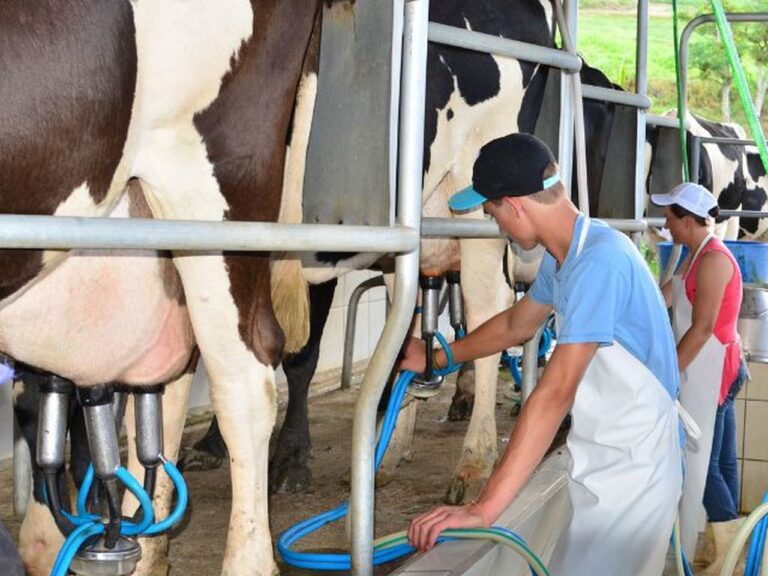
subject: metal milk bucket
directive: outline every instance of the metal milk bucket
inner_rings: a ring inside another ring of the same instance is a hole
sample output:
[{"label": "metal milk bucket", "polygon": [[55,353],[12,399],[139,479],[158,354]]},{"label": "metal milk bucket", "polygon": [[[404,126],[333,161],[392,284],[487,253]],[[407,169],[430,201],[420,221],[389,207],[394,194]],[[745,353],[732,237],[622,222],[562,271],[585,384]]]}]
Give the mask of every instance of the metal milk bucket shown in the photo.
[{"label": "metal milk bucket", "polygon": [[768,363],[768,285],[762,284],[743,284],[743,300],[738,320],[737,329],[741,337],[743,349],[748,361]]}]

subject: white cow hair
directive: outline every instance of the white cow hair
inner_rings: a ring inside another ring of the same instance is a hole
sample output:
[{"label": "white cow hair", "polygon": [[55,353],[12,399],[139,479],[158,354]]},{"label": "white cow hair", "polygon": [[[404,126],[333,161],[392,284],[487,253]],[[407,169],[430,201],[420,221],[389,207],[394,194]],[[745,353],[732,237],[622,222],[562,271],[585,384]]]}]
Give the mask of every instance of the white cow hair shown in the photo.
[{"label": "white cow hair", "polygon": [[[132,2],[136,32],[138,67],[135,99],[123,154],[106,197],[97,208],[89,203],[84,185],[59,209],[63,212],[109,213],[120,197],[130,176],[140,179],[154,217],[221,221],[229,207],[215,178],[203,139],[192,119],[212,103],[242,46],[252,35],[254,16],[248,0],[209,2],[205,0],[145,0]],[[240,336],[238,312],[231,293],[226,264],[221,253],[202,256],[176,256],[174,262],[181,275],[195,335],[212,381],[211,395],[231,457],[233,503],[223,573],[272,576],[276,571],[267,516],[267,469],[268,443],[276,412],[273,368],[260,363]],[[2,323],[0,338],[10,351],[27,345],[18,341],[40,336],[31,327]],[[53,272],[63,281],[70,277],[74,290],[82,289],[77,267],[89,262],[97,267],[96,259],[86,256],[77,259],[69,258]],[[106,265],[93,281],[100,296],[107,293],[102,289],[113,280],[105,271],[126,265],[127,259],[118,264]],[[112,321],[116,311],[111,300],[94,297],[90,307],[91,317],[98,308]],[[67,362],[66,351],[55,347],[47,352],[54,357],[35,362],[42,367],[55,368],[55,362]],[[100,362],[95,345],[78,349],[87,351],[87,362]],[[146,293],[147,287],[133,280],[123,289]],[[126,307],[133,314],[124,320],[125,326],[137,325],[136,308]],[[144,277],[153,278],[152,285],[162,287],[157,273],[147,269]],[[91,374],[75,374],[76,384],[90,383]],[[122,347],[118,343],[113,353],[141,348],[138,344]],[[66,281],[53,296],[67,297]],[[80,333],[77,325],[63,326],[72,336]],[[150,573],[153,567],[146,566],[139,572]],[[157,302],[162,305],[162,297],[160,289]],[[156,262],[137,266],[159,266]],[[10,314],[8,306],[0,314]]]}]

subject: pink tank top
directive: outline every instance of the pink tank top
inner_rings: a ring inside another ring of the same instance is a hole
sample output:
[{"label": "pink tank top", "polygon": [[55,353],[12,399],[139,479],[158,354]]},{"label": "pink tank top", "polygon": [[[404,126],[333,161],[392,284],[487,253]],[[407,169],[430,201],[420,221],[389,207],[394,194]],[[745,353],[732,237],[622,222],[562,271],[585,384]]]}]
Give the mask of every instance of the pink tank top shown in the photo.
[{"label": "pink tank top", "polygon": [[740,338],[737,332],[737,322],[742,301],[742,281],[740,269],[732,254],[719,238],[713,237],[702,250],[687,275],[685,281],[686,294],[690,302],[693,303],[696,287],[696,274],[702,256],[708,252],[715,251],[722,253],[731,261],[734,271],[731,279],[726,287],[714,329],[714,335],[726,348],[719,400],[719,404],[723,403],[739,371],[741,355]]}]

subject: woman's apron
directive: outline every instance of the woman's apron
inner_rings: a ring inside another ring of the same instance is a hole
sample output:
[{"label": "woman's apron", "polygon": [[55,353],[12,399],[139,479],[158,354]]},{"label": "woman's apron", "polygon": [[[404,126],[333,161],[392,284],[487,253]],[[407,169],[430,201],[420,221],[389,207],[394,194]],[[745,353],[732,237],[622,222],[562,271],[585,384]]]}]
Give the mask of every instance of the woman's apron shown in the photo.
[{"label": "woman's apron", "polygon": [[[709,338],[697,356],[681,374],[680,403],[697,424],[701,432],[698,438],[688,437],[684,451],[685,459],[685,475],[680,508],[680,521],[681,543],[688,558],[694,558],[698,534],[705,529],[706,514],[703,504],[703,498],[713,439],[714,426],[723,372],[726,348],[713,334]],[[685,282],[694,263],[713,236],[712,232],[703,239],[696,251],[684,276],[673,276],[672,324],[676,342],[680,341],[692,325],[692,306],[685,292]]]},{"label": "woman's apron", "polygon": [[[598,348],[578,387],[572,412],[572,425],[567,442],[572,458],[570,470],[569,491],[573,511],[571,522],[559,539],[550,567],[553,576],[594,576],[599,573],[614,576],[658,576],[662,574],[682,484],[682,475],[678,416],[672,398],[649,369],[618,343]],[[588,233],[589,219],[584,220],[575,257],[580,257]]]}]

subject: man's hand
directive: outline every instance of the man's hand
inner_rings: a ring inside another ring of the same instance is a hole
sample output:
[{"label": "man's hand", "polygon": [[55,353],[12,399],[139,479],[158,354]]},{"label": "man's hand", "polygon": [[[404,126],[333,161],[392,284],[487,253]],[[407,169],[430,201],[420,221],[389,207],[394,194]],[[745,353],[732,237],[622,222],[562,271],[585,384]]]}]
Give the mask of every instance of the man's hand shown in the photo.
[{"label": "man's hand", "polygon": [[402,358],[399,365],[399,370],[409,370],[418,373],[423,373],[426,368],[426,351],[425,342],[421,339],[411,337],[406,340],[401,351]]},{"label": "man's hand", "polygon": [[441,532],[447,529],[464,528],[480,528],[490,526],[490,522],[485,519],[475,503],[462,506],[443,506],[435,508],[415,518],[411,523],[408,530],[408,538],[411,544],[421,552],[425,552],[432,548]]}]

